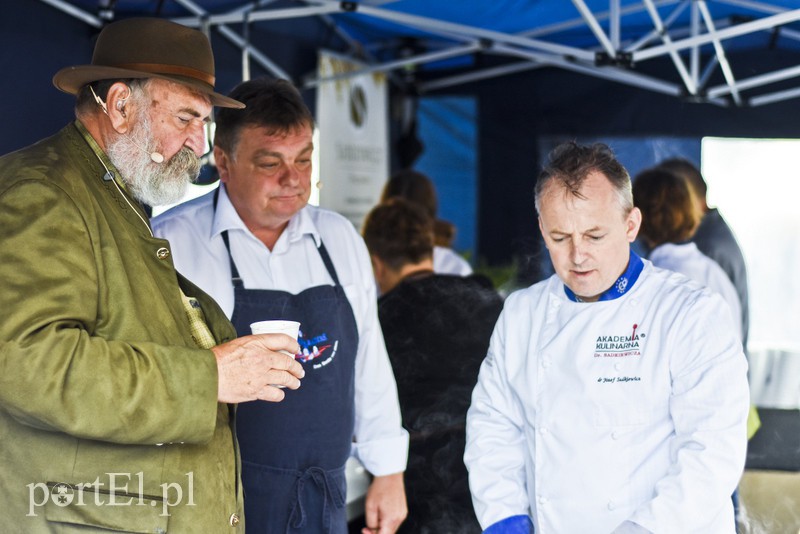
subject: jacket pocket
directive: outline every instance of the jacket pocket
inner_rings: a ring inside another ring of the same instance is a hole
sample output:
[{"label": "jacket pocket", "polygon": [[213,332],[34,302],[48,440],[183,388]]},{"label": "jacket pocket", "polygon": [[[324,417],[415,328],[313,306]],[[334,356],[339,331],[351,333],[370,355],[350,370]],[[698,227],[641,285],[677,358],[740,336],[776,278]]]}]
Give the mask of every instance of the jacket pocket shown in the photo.
[{"label": "jacket pocket", "polygon": [[94,527],[111,531],[164,534],[168,531],[169,511],[161,496],[141,495],[137,493],[111,492],[99,490],[81,489],[66,483],[47,482],[47,486],[51,488],[51,497],[45,504],[45,517],[50,523],[62,523],[60,532],[68,533],[72,531],[69,525],[76,526],[75,531],[85,532],[85,527]]}]

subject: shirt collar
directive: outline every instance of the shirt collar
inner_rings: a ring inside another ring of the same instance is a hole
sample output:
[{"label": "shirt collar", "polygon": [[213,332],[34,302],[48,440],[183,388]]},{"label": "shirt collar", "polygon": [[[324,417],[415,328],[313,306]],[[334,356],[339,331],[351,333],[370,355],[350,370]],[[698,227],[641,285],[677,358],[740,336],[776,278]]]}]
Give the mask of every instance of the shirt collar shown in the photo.
[{"label": "shirt collar", "polygon": [[[627,293],[633,287],[642,271],[644,266],[642,259],[632,250],[630,250],[629,262],[625,271],[615,282],[609,289],[600,294],[598,301],[605,301],[617,299]],[[583,302],[574,292],[564,285],[564,290],[568,298],[574,302]]]},{"label": "shirt collar", "polygon": [[[220,183],[218,196],[213,218],[210,237],[214,237],[225,231],[242,231],[256,239],[241,219],[231,202],[224,184]],[[318,248],[321,242],[318,229],[308,211],[310,207],[306,206],[293,216],[273,248],[273,252],[279,252],[300,239],[305,235],[310,235]]]}]

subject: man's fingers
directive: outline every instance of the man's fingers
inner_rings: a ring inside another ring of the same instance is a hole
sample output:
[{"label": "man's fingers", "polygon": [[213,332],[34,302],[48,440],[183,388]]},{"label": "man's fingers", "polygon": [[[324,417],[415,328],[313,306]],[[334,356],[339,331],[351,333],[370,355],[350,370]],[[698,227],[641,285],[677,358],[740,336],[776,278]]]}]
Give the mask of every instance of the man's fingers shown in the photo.
[{"label": "man's fingers", "polygon": [[[276,369],[286,370],[297,378],[302,378],[305,373],[300,363],[296,361],[292,355],[296,354],[300,352],[300,346],[295,340],[284,334],[259,334],[251,336],[259,346],[258,350],[262,352],[264,348],[273,352],[281,352],[288,356],[285,358],[273,358],[271,361],[271,366]],[[281,383],[282,385],[291,386]],[[296,387],[291,388],[296,390]]]},{"label": "man's fingers", "polygon": [[283,334],[260,334],[238,338],[232,341],[212,348],[217,360],[219,381],[218,398],[221,402],[236,403],[259,399],[274,402],[282,400],[286,394],[279,388],[299,389],[300,380],[305,374],[302,365],[292,356],[299,351],[299,345],[294,339]]},{"label": "man's fingers", "polygon": [[285,387],[294,390],[298,389],[301,384],[300,380],[295,376],[284,370],[270,369],[264,375],[263,380],[268,385]]},{"label": "man's fingers", "polygon": [[276,386],[268,385],[261,390],[255,397],[259,400],[271,402],[278,402],[284,399],[285,395],[284,391]]}]

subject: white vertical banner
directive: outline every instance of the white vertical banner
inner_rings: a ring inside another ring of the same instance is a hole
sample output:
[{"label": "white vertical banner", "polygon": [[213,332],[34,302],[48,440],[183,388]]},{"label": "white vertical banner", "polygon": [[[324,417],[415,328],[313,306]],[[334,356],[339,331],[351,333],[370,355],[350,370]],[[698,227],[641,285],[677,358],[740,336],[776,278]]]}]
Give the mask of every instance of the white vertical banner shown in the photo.
[{"label": "white vertical banner", "polygon": [[[365,216],[378,201],[389,171],[388,126],[388,99],[385,73],[371,73],[322,83],[317,88],[316,118],[319,131],[319,159],[318,170],[321,187],[319,194],[319,206],[341,213],[359,229]],[[361,69],[363,65],[325,51],[320,51],[318,62],[318,76],[324,78]]]}]

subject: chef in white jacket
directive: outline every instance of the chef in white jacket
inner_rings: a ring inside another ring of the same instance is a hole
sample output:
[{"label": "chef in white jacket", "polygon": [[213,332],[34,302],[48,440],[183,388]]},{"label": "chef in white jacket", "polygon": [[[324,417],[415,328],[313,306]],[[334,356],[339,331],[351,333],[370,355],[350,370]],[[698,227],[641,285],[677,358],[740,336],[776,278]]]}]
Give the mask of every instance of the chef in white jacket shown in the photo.
[{"label": "chef in white jacket", "polygon": [[494,332],[469,409],[465,457],[476,514],[486,533],[615,533],[735,534],[731,496],[743,472],[746,448],[746,421],[749,404],[746,361],[729,311],[721,298],[682,275],[657,268],[630,250],[641,223],[641,213],[633,206],[629,174],[605,145],[584,146],[568,143],[557,147],[536,185],[536,207],[541,231],[557,275],[509,296]]}]

